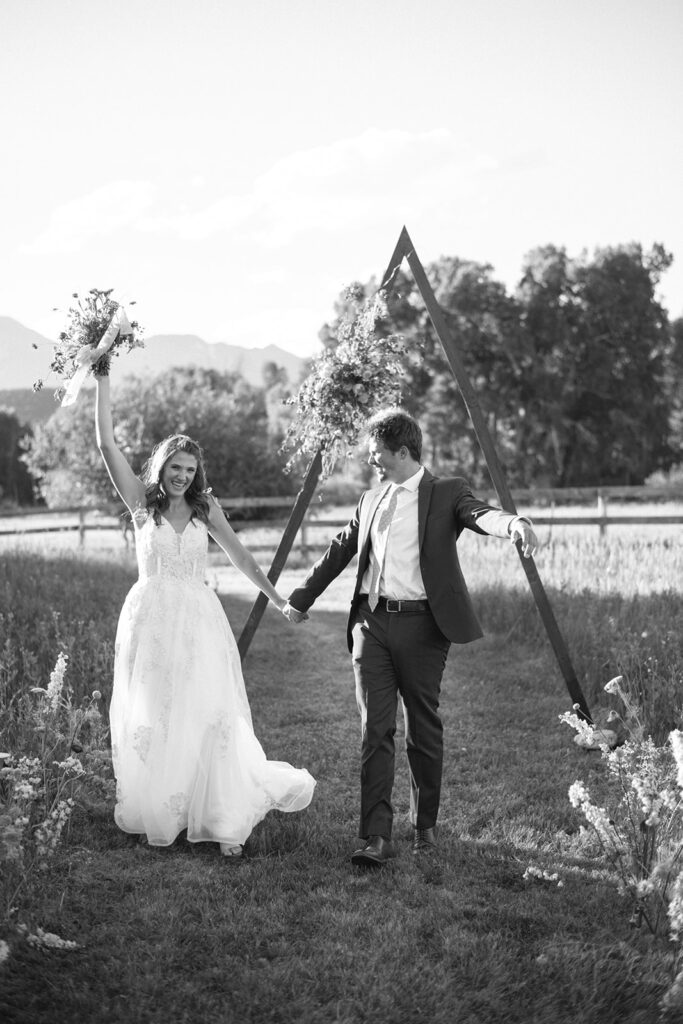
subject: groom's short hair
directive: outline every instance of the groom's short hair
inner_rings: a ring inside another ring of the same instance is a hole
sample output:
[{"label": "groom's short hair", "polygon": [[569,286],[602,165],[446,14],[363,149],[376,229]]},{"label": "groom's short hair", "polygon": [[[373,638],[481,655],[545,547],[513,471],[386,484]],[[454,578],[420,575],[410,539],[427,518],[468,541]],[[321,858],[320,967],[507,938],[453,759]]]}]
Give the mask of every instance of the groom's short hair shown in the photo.
[{"label": "groom's short hair", "polygon": [[396,452],[405,445],[414,461],[420,462],[422,447],[422,434],[420,426],[414,418],[402,409],[390,408],[379,412],[372,416],[366,427],[365,433],[369,439],[374,439],[392,452]]}]

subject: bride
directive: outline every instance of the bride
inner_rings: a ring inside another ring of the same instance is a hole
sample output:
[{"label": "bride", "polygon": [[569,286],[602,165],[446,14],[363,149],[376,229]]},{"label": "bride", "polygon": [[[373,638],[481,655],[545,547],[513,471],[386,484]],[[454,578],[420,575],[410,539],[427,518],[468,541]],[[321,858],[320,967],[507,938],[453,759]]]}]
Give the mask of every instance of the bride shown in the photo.
[{"label": "bride", "polygon": [[298,811],[310,804],[315,783],[309,772],[278,761],[268,761],[254,732],[236,642],[217,596],[204,582],[210,534],[235,566],[283,612],[286,603],[236,536],[207,487],[201,448],[186,435],[172,435],[156,446],[139,479],[115,443],[108,376],[97,376],[96,432],[99,449],[114,485],[134,521],[139,577],[123,603],[116,636],[114,680],[110,712],[113,762],[117,785],[116,822],[123,831],[144,836],[151,845],[168,847],[185,828],[189,842],[214,841],[225,856],[240,857],[250,832],[269,810]]}]

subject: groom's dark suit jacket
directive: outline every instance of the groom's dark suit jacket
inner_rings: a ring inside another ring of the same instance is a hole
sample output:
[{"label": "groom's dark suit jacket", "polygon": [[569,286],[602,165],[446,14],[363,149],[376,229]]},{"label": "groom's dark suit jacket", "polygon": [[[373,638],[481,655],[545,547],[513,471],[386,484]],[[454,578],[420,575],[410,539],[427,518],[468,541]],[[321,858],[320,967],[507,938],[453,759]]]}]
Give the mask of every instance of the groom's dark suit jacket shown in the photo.
[{"label": "groom's dark suit jacket", "polygon": [[[482,637],[482,630],[475,614],[458,559],[456,541],[464,527],[482,534],[507,537],[509,525],[515,517],[476,498],[463,478],[437,478],[425,470],[418,489],[418,528],[419,562],[427,599],[439,629],[451,642],[466,643]],[[363,493],[353,517],[344,529],[336,536],[323,556],[315,563],[303,584],[292,592],[289,599],[293,607],[301,611],[307,611],[317,598],[358,553],[358,568],[348,623],[347,638],[350,651],[352,647],[351,633],[361,592],[361,582],[368,564],[370,544],[370,525],[375,511],[388,485],[384,484]]]}]

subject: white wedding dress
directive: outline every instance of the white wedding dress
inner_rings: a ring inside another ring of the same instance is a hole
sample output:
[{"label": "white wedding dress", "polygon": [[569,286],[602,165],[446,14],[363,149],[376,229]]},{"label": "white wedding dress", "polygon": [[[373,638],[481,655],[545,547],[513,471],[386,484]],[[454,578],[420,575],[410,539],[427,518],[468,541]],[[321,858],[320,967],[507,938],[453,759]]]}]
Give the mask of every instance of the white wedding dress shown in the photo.
[{"label": "white wedding dress", "polygon": [[278,761],[268,761],[254,732],[237,646],[220,601],[204,581],[208,547],[207,527],[195,518],[180,535],[163,517],[160,527],[143,514],[143,524],[135,523],[139,578],[125,599],[117,629],[114,683],[110,712],[113,762],[117,783],[116,823],[125,832],[146,835],[150,845],[169,846],[185,828],[189,842],[212,841],[234,846],[243,845],[254,827],[270,810],[299,811],[311,802],[315,782],[309,772]]}]

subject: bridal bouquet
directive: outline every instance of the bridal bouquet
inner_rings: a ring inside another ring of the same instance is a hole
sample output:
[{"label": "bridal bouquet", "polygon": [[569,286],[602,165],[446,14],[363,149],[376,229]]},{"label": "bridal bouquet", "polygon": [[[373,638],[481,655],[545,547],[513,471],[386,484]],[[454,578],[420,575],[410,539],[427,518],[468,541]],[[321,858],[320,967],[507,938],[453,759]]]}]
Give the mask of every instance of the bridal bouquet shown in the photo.
[{"label": "bridal bouquet", "polygon": [[313,361],[312,371],[304,381],[297,395],[287,401],[297,407],[296,415],[287,433],[283,446],[284,450],[296,448],[285,469],[291,470],[299,454],[314,455],[319,449],[322,453],[322,477],[329,475],[338,459],[350,455],[349,451],[358,440],[364,424],[378,408],[398,403],[401,398],[401,382],[403,374],[404,338],[399,335],[378,336],[377,326],[386,315],[386,305],[382,291],[358,306],[355,315],[343,321],[338,330],[339,344],[333,349],[328,349]]},{"label": "bridal bouquet", "polygon": [[[112,357],[123,348],[127,351],[143,346],[139,324],[129,320],[124,307],[112,298],[112,289],[105,291],[93,288],[82,300],[76,292],[72,296],[76,301],[68,310],[66,326],[55,345],[50,370],[55,373],[61,382],[55,394],[64,406],[72,405],[87,375],[103,376],[108,373]],[[33,386],[35,391],[42,389],[43,381],[39,379]]]}]

